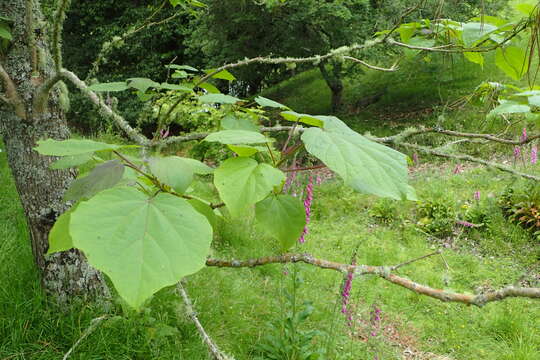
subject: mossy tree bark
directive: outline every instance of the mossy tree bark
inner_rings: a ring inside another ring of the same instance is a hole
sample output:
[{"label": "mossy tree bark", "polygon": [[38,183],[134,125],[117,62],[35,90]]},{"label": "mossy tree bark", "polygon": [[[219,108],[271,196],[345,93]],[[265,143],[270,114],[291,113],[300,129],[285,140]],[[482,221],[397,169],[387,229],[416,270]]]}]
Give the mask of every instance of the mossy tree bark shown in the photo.
[{"label": "mossy tree bark", "polygon": [[48,234],[57,217],[69,207],[62,199],[64,192],[76,175],[73,170],[52,170],[48,167],[56,159],[40,155],[33,150],[37,140],[51,138],[60,140],[69,138],[70,134],[66,121],[62,98],[68,95],[62,92],[63,85],[59,83],[52,88],[45,102],[46,106],[36,107],[36,98],[43,83],[53,75],[54,68],[47,37],[46,27],[38,0],[1,0],[0,5],[0,14],[13,20],[11,30],[13,37],[8,49],[0,53],[0,92],[10,103],[0,102],[0,134],[2,135],[9,163],[26,217],[31,237],[33,255],[41,276],[43,289],[61,300],[66,300],[71,296],[76,294],[85,295],[89,294],[108,295],[108,290],[99,272],[89,266],[81,253],[74,250],[52,255],[46,255],[48,248]]}]

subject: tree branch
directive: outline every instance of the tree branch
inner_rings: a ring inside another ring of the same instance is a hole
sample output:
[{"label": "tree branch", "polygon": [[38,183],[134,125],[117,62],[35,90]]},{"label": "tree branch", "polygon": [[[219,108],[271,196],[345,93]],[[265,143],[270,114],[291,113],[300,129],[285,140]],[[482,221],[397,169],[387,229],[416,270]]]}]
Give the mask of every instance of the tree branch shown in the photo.
[{"label": "tree branch", "polygon": [[108,315],[104,315],[102,316],[91,320],[89,327],[85,330],[81,336],[63,357],[62,360],[66,360],[80,343],[97,328],[100,323],[108,317]]},{"label": "tree branch", "polygon": [[26,110],[24,104],[17,91],[14,83],[9,75],[5,70],[0,62],[0,78],[3,81],[5,89],[5,96],[2,96],[2,100],[13,106],[17,116],[22,119],[26,119]]},{"label": "tree branch", "polygon": [[67,11],[71,4],[71,0],[58,0],[56,9],[53,18],[53,28],[52,43],[53,57],[55,65],[56,72],[60,72],[62,68],[62,57],[61,50],[62,34],[63,26]]},{"label": "tree branch", "polygon": [[73,73],[63,69],[60,73],[62,77],[70,81],[97,106],[101,109],[104,115],[111,118],[126,134],[134,142],[142,146],[146,146],[150,145],[150,141],[136,130],[130,126],[128,122],[121,116],[115,112],[94,92],[89,89],[85,82],[80,79]]},{"label": "tree branch", "polygon": [[459,160],[477,163],[482,164],[488,167],[493,168],[519,176],[531,180],[540,181],[540,177],[518,171],[504,165],[498,163],[492,162],[478,158],[468,155],[462,155],[464,154],[457,155],[445,153],[436,150],[421,146],[404,142],[400,142],[399,145],[410,148],[429,154],[439,157]]},{"label": "tree branch", "polygon": [[397,70],[398,68],[397,66],[397,62],[389,68],[384,68],[373,65],[370,64],[362,60],[349,56],[344,56],[341,58],[348,60],[358,63],[370,69],[385,72],[393,72]]},{"label": "tree branch", "polygon": [[182,298],[186,307],[187,314],[194,323],[203,341],[208,348],[212,356],[216,360],[235,360],[221,352],[220,350],[213,340],[209,336],[200,322],[194,309],[191,301],[181,282],[179,282],[176,287],[178,293]]},{"label": "tree branch", "polygon": [[142,25],[138,27],[133,26],[125,32],[120,36],[116,36],[111,39],[108,43],[104,43],[96,59],[92,64],[92,67],[86,76],[86,80],[90,79],[96,75],[99,69],[99,67],[103,61],[111,51],[115,48],[117,44],[120,44],[128,38],[145,29],[149,28],[153,26],[162,24],[167,22],[179,16],[180,12],[175,13],[171,16],[159,21],[151,22],[149,21],[153,18],[160,12],[168,1],[169,0],[165,0],[147,19],[144,20]]},{"label": "tree branch", "polygon": [[[354,272],[355,278],[361,275],[376,275],[392,283],[408,289],[418,294],[428,296],[446,302],[456,302],[481,307],[487,303],[495,301],[499,301],[511,297],[525,297],[529,298],[540,299],[540,288],[520,288],[511,286],[477,295],[459,293],[455,293],[429,287],[391,273],[393,268],[398,268],[409,262],[394,267],[380,266],[358,265],[352,265],[334,262],[316,258],[309,254],[284,254],[286,255],[264,257],[255,259],[243,260],[233,260],[207,259],[206,265],[214,267],[228,267],[233,268],[262,266],[263,265],[281,263],[295,263],[302,262],[316,267],[338,271],[344,274],[350,272]],[[415,261],[421,259],[419,258],[411,261]]]},{"label": "tree branch", "polygon": [[56,83],[62,80],[63,76],[61,73],[57,73],[49,78],[41,85],[35,90],[33,108],[35,112],[40,114],[45,111],[50,92]]}]

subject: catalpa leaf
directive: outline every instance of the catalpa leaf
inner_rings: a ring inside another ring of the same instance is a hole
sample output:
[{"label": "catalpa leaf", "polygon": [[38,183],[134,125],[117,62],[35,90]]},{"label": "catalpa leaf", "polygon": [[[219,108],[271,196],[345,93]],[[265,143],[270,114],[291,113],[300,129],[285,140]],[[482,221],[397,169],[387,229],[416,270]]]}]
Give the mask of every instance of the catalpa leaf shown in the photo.
[{"label": "catalpa leaf", "polygon": [[192,167],[181,158],[176,156],[169,156],[171,157],[157,158],[151,158],[149,162],[149,168],[153,175],[155,175],[160,182],[169,186],[182,195],[192,182],[194,174]]},{"label": "catalpa leaf", "polygon": [[225,130],[243,130],[255,132],[259,132],[259,127],[257,126],[249,120],[245,118],[238,117],[230,114],[224,117],[221,121],[221,127]]},{"label": "catalpa leaf", "polygon": [[137,309],[156,292],[164,287],[174,285],[184,277],[194,273],[204,267],[212,238],[212,229],[206,218],[198,212],[184,199],[165,193],[160,193],[150,198],[134,188],[120,187],[104,191],[88,201],[81,203],[76,211],[71,215],[70,228],[74,246],[83,251],[91,265],[109,276],[120,296],[131,306]]},{"label": "catalpa leaf", "polygon": [[208,221],[214,230],[216,229],[218,220],[216,215],[211,207],[200,200],[196,199],[189,199],[188,201],[193,208],[198,212],[206,217]]},{"label": "catalpa leaf", "polygon": [[99,192],[112,187],[118,184],[122,178],[124,173],[124,165],[118,160],[112,160],[96,166],[87,176],[74,180],[64,195],[64,200],[69,201],[77,201],[83,198],[90,198]]},{"label": "catalpa leaf", "polygon": [[332,170],[342,177],[347,185],[360,192],[398,199],[406,199],[415,200],[414,191],[407,183],[408,173],[406,156],[390,148],[372,141],[348,128],[341,120],[333,116],[319,117],[324,120],[324,128],[308,128],[303,134],[301,138],[308,152],[322,161]]},{"label": "catalpa leaf", "polygon": [[284,111],[286,112],[281,112],[280,115],[285,119],[289,121],[296,122],[301,122],[310,125],[320,127],[324,126],[323,125],[323,120],[321,120],[320,116],[319,116],[297,113],[293,111]]},{"label": "catalpa leaf", "polygon": [[300,199],[289,195],[270,195],[268,198],[256,204],[256,220],[266,231],[279,241],[283,251],[290,249],[298,240],[302,233],[306,222],[306,215],[304,207]]},{"label": "catalpa leaf", "polygon": [[50,169],[65,169],[78,166],[85,163],[89,161],[93,158],[93,153],[86,153],[82,154],[62,157],[50,165]]},{"label": "catalpa leaf", "polygon": [[33,149],[42,155],[57,156],[70,156],[79,155],[96,152],[97,151],[112,151],[124,148],[133,148],[139,146],[133,145],[122,145],[110,144],[83,139],[72,139],[60,141],[50,139],[45,140],[41,140],[37,142],[38,146]]},{"label": "catalpa leaf", "polygon": [[218,142],[224,144],[250,144],[265,143],[272,140],[267,138],[260,133],[252,131],[240,130],[224,130],[215,132],[207,136],[204,140],[210,142]]},{"label": "catalpa leaf", "polygon": [[72,238],[70,234],[69,227],[70,223],[71,215],[76,209],[77,205],[76,205],[70,209],[59,216],[56,221],[49,233],[48,238],[49,248],[46,254],[51,254],[57,252],[66,251],[73,248],[73,243]]},{"label": "catalpa leaf", "polygon": [[[216,73],[211,76],[212,78],[221,79],[229,81],[233,81],[237,79],[235,77],[233,74],[226,70],[222,70]],[[209,69],[204,71],[207,72],[205,73],[210,74],[217,70],[215,69]]]},{"label": "catalpa leaf", "polygon": [[255,98],[255,102],[259,105],[263,107],[280,108],[285,109],[289,109],[288,107],[282,104],[267,98],[260,96],[259,96]]},{"label": "catalpa leaf", "polygon": [[127,82],[112,82],[108,83],[100,83],[89,86],[89,90],[91,90],[97,92],[115,92],[124,91],[128,89],[129,88],[126,83]]},{"label": "catalpa leaf", "polygon": [[498,67],[505,72],[504,73],[515,80],[519,80],[525,75],[528,70],[528,57],[524,49],[514,46],[509,46],[505,49],[497,48],[495,58],[495,62]]},{"label": "catalpa leaf", "polygon": [[220,167],[215,170],[214,177],[214,183],[222,199],[228,208],[232,216],[236,217],[240,215],[249,207],[262,200],[272,191],[274,187],[281,185],[285,179],[285,175],[279,170],[267,164],[261,163],[260,165],[256,160],[246,157],[239,157],[237,158],[231,158],[222,163]]},{"label": "catalpa leaf", "polygon": [[203,103],[211,103],[230,104],[234,104],[240,101],[242,101],[241,100],[235,97],[229,95],[221,94],[209,94],[205,95],[199,96],[199,101]]}]

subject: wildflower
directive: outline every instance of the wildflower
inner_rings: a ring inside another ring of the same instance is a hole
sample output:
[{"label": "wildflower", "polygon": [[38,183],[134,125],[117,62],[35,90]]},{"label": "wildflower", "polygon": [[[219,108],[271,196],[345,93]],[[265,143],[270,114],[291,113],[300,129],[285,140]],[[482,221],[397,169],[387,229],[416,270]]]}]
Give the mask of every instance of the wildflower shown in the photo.
[{"label": "wildflower", "polygon": [[306,214],[306,223],[302,234],[299,240],[300,244],[305,242],[305,235],[307,235],[309,231],[309,230],[308,226],[310,222],[311,206],[313,198],[313,181],[312,176],[310,176],[306,188],[306,193],[307,193],[306,197],[304,201],[304,205]]},{"label": "wildflower", "polygon": [[522,142],[526,142],[527,140],[527,132],[526,128],[523,128],[522,133],[522,135],[520,137],[520,141]]},{"label": "wildflower", "polygon": [[322,184],[322,180],[323,181],[321,176],[319,175],[317,175],[316,179],[316,183],[318,186]]},{"label": "wildflower", "polygon": [[351,271],[349,272],[348,272],[346,280],[343,287],[342,296],[342,312],[343,314],[347,314],[347,305],[349,301],[351,289],[352,287],[352,282],[354,275],[355,274]]},{"label": "wildflower", "polygon": [[521,150],[519,146],[516,146],[514,149],[514,155],[515,159],[518,159],[521,154]]},{"label": "wildflower", "polygon": [[463,170],[463,168],[461,164],[457,164],[453,171],[453,174],[460,174]]},{"label": "wildflower", "polygon": [[531,148],[531,162],[532,164],[536,164],[537,160],[537,147],[536,145]]},{"label": "wildflower", "polygon": [[456,220],[456,223],[465,227],[475,227],[475,224],[465,221],[458,220],[457,222]]},{"label": "wildflower", "polygon": [[373,307],[371,314],[370,322],[373,327],[373,329],[370,336],[374,337],[377,335],[377,331],[380,327],[381,319],[381,310],[378,306],[374,304]]},{"label": "wildflower", "polygon": [[477,201],[479,201],[481,196],[480,191],[476,190],[478,191],[475,191],[474,195],[474,199]]}]

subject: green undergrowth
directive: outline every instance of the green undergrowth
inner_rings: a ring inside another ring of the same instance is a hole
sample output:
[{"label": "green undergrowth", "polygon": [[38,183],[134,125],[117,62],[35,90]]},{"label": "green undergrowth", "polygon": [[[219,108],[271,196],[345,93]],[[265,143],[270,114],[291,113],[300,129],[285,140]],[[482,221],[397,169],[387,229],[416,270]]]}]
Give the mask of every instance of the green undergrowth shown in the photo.
[{"label": "green undergrowth", "polygon": [[[333,271],[299,264],[295,265],[270,265],[248,269],[207,268],[188,278],[186,286],[199,317],[208,332],[224,351],[234,355],[236,359],[271,359],[261,355],[260,346],[270,334],[279,334],[283,316],[291,311],[290,298],[292,279],[295,271],[302,280],[296,288],[295,302],[299,312],[312,305],[312,314],[298,324],[301,334],[313,329],[320,332],[308,344],[310,349],[329,350],[330,359],[400,359],[406,348],[427,359],[429,352],[447,359],[538,359],[540,355],[540,304],[532,300],[512,299],[489,304],[482,308],[442,302],[422,296],[373,276],[363,276],[354,280],[348,307],[353,314],[353,329],[349,327],[341,309],[340,288],[344,277]],[[506,174],[480,169],[469,169],[462,174],[452,175],[453,165],[430,167],[412,174],[421,203],[391,201],[358,194],[346,188],[336,179],[315,187],[312,221],[305,245],[299,245],[295,250],[333,261],[350,262],[353,251],[357,248],[357,262],[361,264],[382,265],[398,264],[442,248],[442,256],[432,256],[403,267],[398,273],[426,285],[461,292],[485,291],[512,284],[538,270],[538,244],[524,229],[509,223],[503,216],[495,201],[511,179]],[[79,301],[69,306],[52,305],[41,292],[33,263],[23,214],[2,152],[0,156],[0,350],[0,359],[59,359],[81,336],[93,319],[106,313],[110,317],[87,337],[73,353],[71,359],[208,359],[207,352],[174,289],[166,289],[157,294],[141,313],[135,314],[113,301],[108,311],[86,301]],[[262,256],[275,252],[271,240],[252,226],[250,218],[223,224],[215,239],[212,256],[226,259]],[[447,214],[454,214],[447,235],[436,235],[420,221],[418,208],[425,203],[447,206]],[[455,220],[483,221],[479,228],[467,229],[454,224]],[[370,323],[373,306],[381,308],[381,321],[377,328]],[[473,198],[476,191],[480,193],[480,201]]]}]

